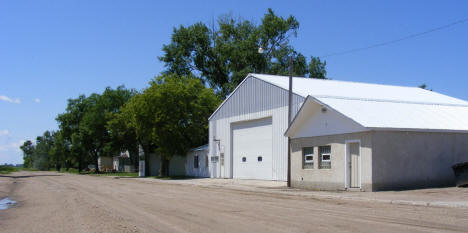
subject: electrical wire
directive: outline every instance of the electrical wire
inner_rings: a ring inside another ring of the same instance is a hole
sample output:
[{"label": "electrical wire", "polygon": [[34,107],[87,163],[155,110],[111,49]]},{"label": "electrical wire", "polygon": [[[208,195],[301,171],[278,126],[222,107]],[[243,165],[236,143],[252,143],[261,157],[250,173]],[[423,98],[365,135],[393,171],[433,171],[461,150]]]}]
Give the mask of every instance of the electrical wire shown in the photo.
[{"label": "electrical wire", "polygon": [[433,32],[441,30],[446,29],[453,26],[464,23],[468,21],[468,17],[442,26],[441,26],[421,32],[412,34],[396,39],[371,45],[364,47],[357,48],[343,51],[339,52],[331,53],[321,56],[318,57],[323,58],[341,55],[348,54],[361,51],[384,46],[402,41],[425,35]]}]

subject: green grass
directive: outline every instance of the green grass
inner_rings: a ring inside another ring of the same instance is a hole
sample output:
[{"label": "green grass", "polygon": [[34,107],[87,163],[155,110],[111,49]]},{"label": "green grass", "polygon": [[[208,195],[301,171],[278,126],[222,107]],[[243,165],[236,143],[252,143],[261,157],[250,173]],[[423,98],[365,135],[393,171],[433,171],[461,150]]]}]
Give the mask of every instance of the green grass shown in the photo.
[{"label": "green grass", "polygon": [[16,172],[21,170],[22,169],[18,167],[8,166],[0,165],[0,174],[8,174],[12,172]]},{"label": "green grass", "polygon": [[100,176],[117,176],[121,177],[119,176],[134,177],[138,177],[138,173],[136,172],[117,172],[113,173],[97,173],[99,174],[93,173],[88,173],[89,175]]},{"label": "green grass", "polygon": [[131,177],[138,177],[138,173],[136,172],[124,172],[106,173],[99,173],[97,174],[93,172],[85,171],[78,172],[78,169],[72,168],[71,168],[67,171],[63,168],[59,171],[62,173],[68,173],[84,175],[103,176],[115,176],[124,177],[122,176]]}]

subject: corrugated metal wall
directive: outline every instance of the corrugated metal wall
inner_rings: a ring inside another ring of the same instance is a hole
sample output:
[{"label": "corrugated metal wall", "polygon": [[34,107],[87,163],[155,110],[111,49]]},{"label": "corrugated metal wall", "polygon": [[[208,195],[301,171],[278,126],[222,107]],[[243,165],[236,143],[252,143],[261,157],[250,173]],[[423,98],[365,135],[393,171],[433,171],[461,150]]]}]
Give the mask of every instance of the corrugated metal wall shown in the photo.
[{"label": "corrugated metal wall", "polygon": [[[209,133],[209,140],[210,156],[218,156],[224,152],[224,166],[220,166],[220,162],[216,164],[219,167],[214,168],[212,163],[210,163],[212,177],[232,178],[232,136],[231,124],[235,122],[246,121],[268,117],[272,117],[273,142],[272,167],[273,180],[287,180],[287,137],[283,136],[287,128],[288,95],[288,91],[254,77],[248,77],[215,114],[211,118],[209,124],[210,128]],[[293,94],[293,101],[292,116],[296,114],[304,100],[302,96]]]}]

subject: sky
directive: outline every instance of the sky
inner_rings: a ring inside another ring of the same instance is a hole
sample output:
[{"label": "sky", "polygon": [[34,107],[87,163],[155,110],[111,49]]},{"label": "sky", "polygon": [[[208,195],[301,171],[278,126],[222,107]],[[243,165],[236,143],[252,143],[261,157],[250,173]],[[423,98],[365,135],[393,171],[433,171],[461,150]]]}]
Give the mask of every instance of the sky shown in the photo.
[{"label": "sky", "polygon": [[[285,17],[293,14],[301,24],[296,38],[290,40],[296,50],[307,56],[321,56],[389,41],[442,26],[468,17],[468,1],[315,1],[251,1],[238,0],[234,1],[155,1],[99,0],[54,1],[0,0],[0,163],[22,163],[22,154],[18,147],[26,140],[33,140],[46,130],[57,130],[56,115],[65,111],[68,98],[75,98],[81,94],[101,93],[107,86],[114,88],[120,85],[140,90],[148,86],[150,80],[164,70],[164,66],[157,58],[162,55],[162,46],[170,42],[170,36],[174,27],[200,22],[209,23],[221,15],[228,14],[258,23],[270,7],[279,15]],[[435,91],[468,101],[468,21],[446,29],[385,46],[343,55],[326,57],[328,75],[331,79],[408,86],[418,86],[424,83]]]}]

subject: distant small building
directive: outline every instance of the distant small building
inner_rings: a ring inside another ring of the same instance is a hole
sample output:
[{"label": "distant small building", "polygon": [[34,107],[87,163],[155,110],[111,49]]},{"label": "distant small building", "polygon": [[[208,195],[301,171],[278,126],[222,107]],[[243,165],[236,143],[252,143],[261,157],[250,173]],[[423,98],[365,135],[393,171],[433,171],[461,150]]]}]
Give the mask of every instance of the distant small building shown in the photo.
[{"label": "distant small building", "polygon": [[132,165],[129,153],[130,152],[127,151],[120,153],[120,155],[116,156],[113,157],[113,169],[114,171],[123,172],[136,172],[136,170],[134,166]]},{"label": "distant small building", "polygon": [[103,156],[99,156],[98,159],[98,165],[99,171],[108,172],[112,171],[113,169],[113,158],[111,157]]},{"label": "distant small building", "polygon": [[186,174],[187,176],[196,177],[210,177],[209,166],[208,145],[208,144],[193,149],[191,150],[187,153],[186,162],[185,169],[186,167]]},{"label": "distant small building", "polygon": [[[185,176],[186,174],[185,165],[186,161],[186,157],[184,156],[174,155],[171,159],[169,163],[169,176]],[[160,174],[160,168],[161,160],[160,156],[156,153],[152,153],[149,157],[149,158],[144,161],[149,163],[149,171],[147,171],[146,175],[149,176],[159,176]]]}]

